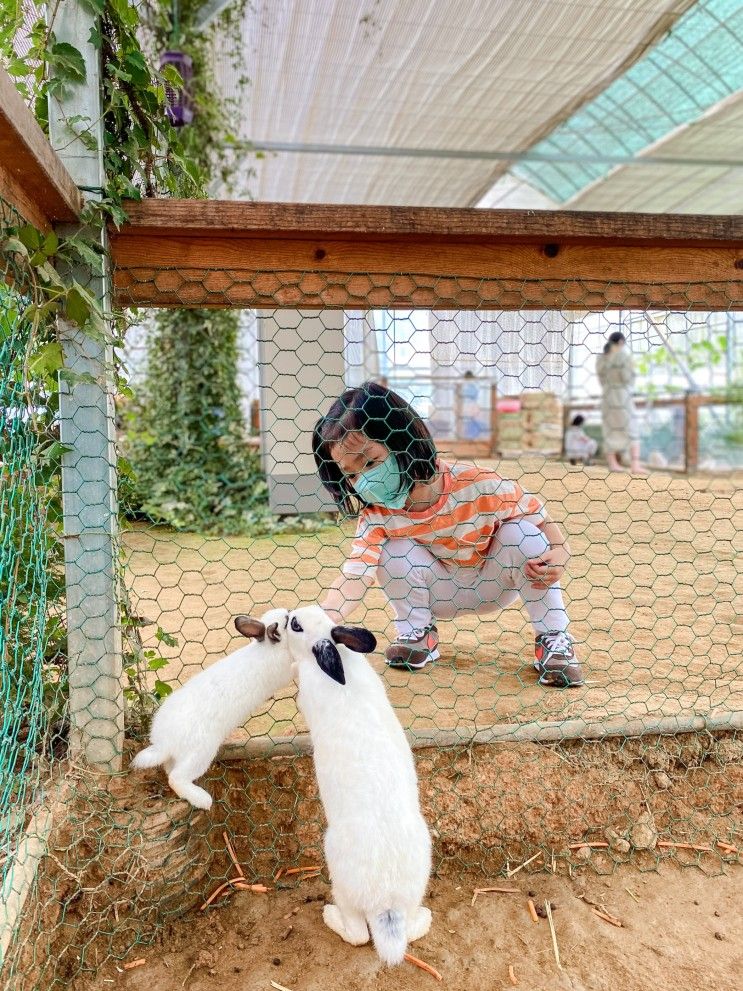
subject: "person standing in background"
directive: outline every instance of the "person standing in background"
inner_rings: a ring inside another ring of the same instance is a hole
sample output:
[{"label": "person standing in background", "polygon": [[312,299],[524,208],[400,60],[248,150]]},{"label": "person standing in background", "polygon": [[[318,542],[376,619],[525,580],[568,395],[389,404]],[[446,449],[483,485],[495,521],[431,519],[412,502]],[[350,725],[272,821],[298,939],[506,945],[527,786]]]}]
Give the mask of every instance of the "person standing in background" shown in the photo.
[{"label": "person standing in background", "polygon": [[596,369],[602,390],[602,420],[603,444],[610,472],[620,472],[624,470],[618,458],[628,451],[630,458],[630,471],[634,474],[645,475],[640,463],[639,430],[633,397],[633,389],[635,374],[633,361],[623,333],[617,331],[609,335],[603,353],[597,357]]}]

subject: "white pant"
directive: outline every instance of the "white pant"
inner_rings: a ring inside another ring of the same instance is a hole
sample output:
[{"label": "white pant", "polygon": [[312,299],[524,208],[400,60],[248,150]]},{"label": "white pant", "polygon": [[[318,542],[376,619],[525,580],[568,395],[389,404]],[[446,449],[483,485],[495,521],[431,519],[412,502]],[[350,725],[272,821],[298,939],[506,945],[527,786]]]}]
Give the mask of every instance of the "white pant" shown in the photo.
[{"label": "white pant", "polygon": [[425,628],[437,620],[446,620],[465,613],[483,614],[501,610],[521,599],[526,607],[536,633],[567,630],[568,622],[560,586],[554,585],[547,589],[534,589],[524,573],[526,561],[540,558],[549,548],[547,537],[533,524],[524,520],[503,523],[496,534],[487,557],[479,567],[464,567],[443,563],[425,547],[407,538],[387,540],[383,545],[377,575],[379,583],[395,611],[398,633],[405,634],[414,629]]}]

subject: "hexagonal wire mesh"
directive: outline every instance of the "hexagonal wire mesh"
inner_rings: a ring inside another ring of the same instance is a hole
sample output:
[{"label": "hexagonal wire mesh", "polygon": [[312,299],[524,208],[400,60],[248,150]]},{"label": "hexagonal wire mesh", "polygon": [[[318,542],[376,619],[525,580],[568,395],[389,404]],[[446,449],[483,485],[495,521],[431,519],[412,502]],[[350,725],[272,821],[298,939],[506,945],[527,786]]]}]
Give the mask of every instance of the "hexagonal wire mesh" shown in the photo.
[{"label": "hexagonal wire mesh", "polygon": [[[643,869],[671,856],[711,868],[736,855],[740,827],[734,800],[741,746],[740,632],[735,619],[740,598],[740,408],[733,385],[740,360],[739,284],[683,285],[661,292],[675,310],[652,309],[656,288],[571,282],[551,286],[563,307],[540,311],[537,285],[404,274],[392,276],[157,271],[141,268],[118,273],[120,290],[133,303],[156,288],[165,303],[189,307],[188,321],[137,314],[127,354],[137,394],[157,400],[183,423],[196,412],[209,429],[238,401],[247,422],[258,407],[253,438],[239,437],[247,474],[253,473],[256,446],[268,482],[245,503],[211,492],[212,520],[195,526],[186,472],[177,500],[167,486],[131,498],[123,532],[130,736],[141,736],[142,706],[242,644],[233,631],[234,615],[317,602],[345,570],[338,601],[359,599],[354,620],[375,632],[382,648],[372,659],[417,753],[424,812],[436,836],[436,869],[497,873],[532,856],[549,869],[572,869],[577,845],[600,873],[632,855]],[[13,987],[56,987],[113,956],[119,959],[230,876],[226,842],[232,842],[249,882],[296,883],[278,872],[320,858],[323,819],[292,685],[251,716],[205,779],[215,804],[204,814],[176,801],[159,773],[106,778],[72,766],[57,800],[64,807],[8,960]],[[233,335],[227,355],[240,369],[241,396],[194,410],[186,376],[222,382],[207,360],[217,332]],[[561,588],[538,588],[525,575],[526,562],[545,559],[545,514],[568,540],[572,558]],[[168,456],[155,466],[163,479],[190,462],[195,438],[191,427],[170,435]],[[157,439],[157,424],[122,418],[120,440],[144,460]],[[255,306],[227,329],[197,307],[247,304]],[[637,443],[652,469],[647,477],[603,467],[607,455],[625,469]],[[313,456],[312,429],[343,394],[316,447],[324,488]],[[182,378],[162,373],[180,341],[189,354],[179,359]],[[607,336],[618,331],[629,343],[600,360]],[[369,494],[358,521],[352,492]],[[581,411],[586,421],[565,435]]]}]

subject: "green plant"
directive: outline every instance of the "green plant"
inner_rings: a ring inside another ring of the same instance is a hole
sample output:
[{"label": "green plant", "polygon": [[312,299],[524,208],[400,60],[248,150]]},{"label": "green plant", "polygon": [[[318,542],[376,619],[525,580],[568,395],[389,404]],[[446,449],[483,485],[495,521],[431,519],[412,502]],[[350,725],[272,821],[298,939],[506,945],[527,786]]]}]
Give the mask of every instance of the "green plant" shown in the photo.
[{"label": "green plant", "polygon": [[[56,436],[55,392],[48,387],[50,368],[54,363],[47,327],[24,316],[31,308],[28,298],[4,283],[0,285],[0,587],[3,596],[0,612],[0,704],[5,717],[0,723],[0,750],[9,745],[12,751],[48,748],[63,719],[67,682],[66,633],[61,614],[64,593],[63,552],[60,536],[61,504],[59,465],[63,449]],[[40,338],[34,361],[28,361],[29,345],[34,333]],[[47,716],[42,722],[32,717],[40,704]]]},{"label": "green plant", "polygon": [[[666,346],[661,346],[636,357],[636,369],[639,376],[645,380],[641,386],[642,392],[651,398],[657,395],[661,390],[653,380],[653,372],[679,370],[679,361]],[[692,372],[718,366],[724,360],[727,342],[725,335],[719,335],[713,340],[708,339],[691,342],[683,355],[683,360],[687,369]],[[688,386],[677,386],[672,383],[663,387],[663,392],[678,393],[687,391]]]},{"label": "green plant", "polygon": [[[713,395],[719,395],[725,406],[724,413],[720,414],[720,407],[713,407],[714,415],[708,424],[701,426],[702,442],[705,449],[712,449],[721,444],[732,447],[743,445],[743,368],[734,368],[732,380],[724,387],[710,390]],[[654,372],[678,368],[678,361],[667,347],[659,347],[636,358],[636,368],[642,379],[641,390],[652,400],[661,392],[679,393],[688,391],[688,386],[667,385],[661,390],[653,380]],[[726,358],[728,341],[726,335],[718,335],[714,338],[691,342],[683,356],[686,368],[691,372],[719,367]],[[672,448],[675,438],[670,428],[661,428],[657,438],[645,440],[649,447],[655,445],[668,449]]]},{"label": "green plant", "polygon": [[[143,627],[154,625],[148,620],[135,616],[129,608],[122,624],[122,632],[126,648],[127,663],[124,669],[126,680],[124,695],[130,705],[130,729],[142,734],[148,730],[151,717],[157,705],[173,691],[172,687],[157,674],[171,662],[152,648],[145,648],[140,631]],[[155,634],[156,641],[174,647],[178,645],[177,639],[169,634],[158,625]]]},{"label": "green plant", "polygon": [[[126,430],[125,451],[132,470],[127,471],[122,489],[122,504],[128,513],[181,529],[226,533],[264,532],[277,527],[267,507],[267,487],[257,457],[248,450],[237,380],[237,347],[238,315],[233,311],[184,310],[159,313],[149,319],[147,379],[140,393],[129,403],[124,419]],[[228,102],[216,96],[218,89],[212,70],[213,54],[209,38],[192,27],[201,3],[195,0],[179,3],[177,24],[172,7],[149,4],[144,8],[147,26],[155,45],[162,50],[171,43],[186,50],[193,60],[194,76],[190,94],[196,108],[194,123],[181,129],[180,137],[190,157],[210,181],[229,187],[232,179],[230,145],[233,139]],[[231,16],[240,17],[244,3],[231,9]],[[239,48],[231,54],[239,62]]]},{"label": "green plant", "polygon": [[240,533],[266,501],[266,485],[255,455],[248,451],[236,377],[238,314],[203,310],[163,311],[151,324],[146,381],[138,396],[132,400],[126,413],[126,452],[133,469],[122,495],[127,511],[176,528],[226,533]]},{"label": "green plant", "polygon": [[[59,382],[72,386],[82,378],[66,370],[55,322],[61,315],[98,339],[124,327],[120,318],[107,325],[99,303],[79,281],[58,272],[101,268],[101,245],[93,233],[109,216],[119,223],[124,217],[123,199],[157,194],[205,196],[213,163],[224,160],[223,148],[197,155],[192,131],[179,132],[170,125],[166,112],[166,83],[180,84],[172,71],[159,72],[141,41],[143,11],[153,22],[169,17],[170,5],[146,4],[135,7],[124,0],[85,0],[86,6],[99,17],[89,39],[101,51],[105,185],[100,200],[87,204],[77,232],[65,238],[36,230],[3,205],[0,238],[5,277],[16,289],[2,294],[0,390],[2,397],[2,470],[5,475],[20,465],[29,484],[19,485],[17,471],[3,487],[2,546],[12,548],[15,565],[3,590],[4,614],[3,659],[13,655],[15,665],[2,668],[14,685],[3,684],[7,698],[12,693],[23,711],[11,720],[12,726],[25,719],[34,733],[40,724],[37,701],[42,692],[52,722],[60,715],[66,694],[66,635],[63,610],[64,578],[61,527],[60,465],[64,448],[58,443]],[[6,66],[43,128],[48,128],[48,100],[86,77],[80,51],[54,33],[58,6],[31,0],[37,14],[21,56],[14,46],[30,5],[5,0],[0,28],[0,50]],[[219,100],[201,98],[199,127],[205,134],[221,113]],[[70,118],[67,126],[87,145],[94,143],[90,119]],[[130,666],[149,668],[159,660],[131,647],[126,655]],[[205,64],[209,38],[200,41],[200,57]],[[10,625],[10,607],[26,621]],[[122,623],[126,634],[130,616],[125,604]],[[119,370],[119,392],[129,393]],[[33,574],[36,585],[18,579]],[[225,17],[238,16],[234,8]]]}]

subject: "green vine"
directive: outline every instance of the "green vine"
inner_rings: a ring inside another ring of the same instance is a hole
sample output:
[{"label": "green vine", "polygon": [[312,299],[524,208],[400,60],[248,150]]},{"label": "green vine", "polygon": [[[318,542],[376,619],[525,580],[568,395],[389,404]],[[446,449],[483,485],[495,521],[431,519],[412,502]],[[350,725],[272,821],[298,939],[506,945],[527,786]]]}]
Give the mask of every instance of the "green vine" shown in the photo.
[{"label": "green vine", "polygon": [[[106,314],[81,282],[59,272],[101,271],[103,247],[95,234],[109,219],[118,224],[125,220],[125,200],[156,196],[205,197],[212,186],[244,197],[248,191],[236,183],[251,178],[241,151],[240,169],[235,171],[233,121],[247,80],[240,73],[242,37],[239,28],[250,0],[235,0],[208,31],[197,30],[194,18],[203,0],[180,0],[179,5],[145,0],[133,6],[126,0],[80,0],[96,18],[89,39],[101,55],[102,120],[67,119],[70,138],[94,148],[98,124],[102,125],[105,183],[87,202],[76,233],[64,237],[38,231],[6,211],[0,225],[4,269],[15,273],[12,311],[26,331],[20,371],[28,416],[35,432],[39,503],[44,503],[52,590],[63,599],[60,462],[64,451],[57,438],[60,380],[72,386],[79,380],[66,369],[54,322],[61,315],[95,337],[121,347],[125,332],[123,314]],[[293,531],[318,528],[314,520],[276,520],[268,511],[265,482],[255,456],[246,452],[234,367],[236,313],[188,311],[177,318],[191,329],[179,343],[171,314],[154,316],[155,331],[151,336],[149,383],[140,397],[133,394],[122,368],[116,368],[116,388],[127,405],[125,419],[134,469],[122,458],[119,465],[124,508],[177,528],[248,533]],[[42,127],[49,132],[49,102],[86,79],[82,52],[55,32],[62,0],[1,0],[0,56]],[[157,650],[146,649],[140,633],[147,621],[135,616],[123,592],[122,625],[126,646],[126,693],[139,723],[169,687],[157,673],[167,664]],[[193,78],[188,89],[196,113],[193,124],[175,129],[167,116],[167,87],[179,88],[183,83],[172,68],[158,69],[159,56],[169,47],[186,51],[193,61]],[[168,379],[168,362],[193,365],[195,353],[202,354],[205,340],[213,351],[213,378],[194,376],[182,390],[180,423],[174,414],[160,415],[164,393],[157,386],[157,377]],[[65,687],[65,632],[61,608],[45,631],[55,662],[48,665],[47,677],[59,696]],[[219,95],[213,69],[215,36],[239,83],[234,101]],[[186,424],[193,442],[186,458],[177,437]],[[155,640],[173,645],[167,633],[158,627]],[[29,26],[29,6],[36,15]]]},{"label": "green vine", "polygon": [[[219,99],[210,67],[213,30],[202,34],[189,30],[179,41],[188,45],[195,71],[192,92],[197,118],[192,128],[175,129],[168,120],[166,88],[182,85],[172,68],[160,71],[155,62],[172,35],[172,6],[148,2],[134,6],[125,0],[83,0],[85,7],[97,17],[89,39],[101,53],[104,188],[86,204],[77,233],[64,237],[36,230],[5,206],[0,214],[0,247],[5,275],[13,282],[2,294],[4,320],[0,326],[0,342],[14,358],[5,360],[0,384],[22,397],[24,412],[14,412],[13,423],[26,423],[34,441],[28,470],[33,479],[36,505],[43,508],[43,529],[49,575],[42,678],[57,700],[64,697],[66,688],[66,641],[62,605],[64,594],[60,468],[64,449],[57,438],[60,381],[72,386],[81,379],[65,368],[62,350],[56,334],[56,318],[62,316],[95,337],[121,346],[125,325],[121,314],[104,315],[99,303],[80,282],[59,272],[99,271],[103,262],[101,243],[94,233],[109,218],[118,224],[125,219],[124,200],[157,195],[205,197],[212,177],[226,180],[230,170],[229,104]],[[58,38],[55,29],[61,1],[32,0],[33,23],[28,26],[28,2],[1,0],[0,58],[42,126],[48,133],[48,103],[69,87],[86,81],[82,53],[73,45]],[[145,650],[139,633],[144,622],[134,616],[125,599],[122,618],[126,653],[127,697],[141,714],[170,688],[157,674],[153,689],[148,676],[166,664],[157,651]],[[27,541],[12,512],[2,522],[3,538],[9,525],[22,574],[39,552],[38,542]],[[238,0],[221,17],[222,36],[236,38],[232,57],[239,58],[237,22],[246,7],[246,0]],[[66,120],[71,136],[93,148],[96,122],[78,117]],[[31,641],[13,643],[17,655],[33,659],[35,647]],[[4,429],[0,437],[0,463],[7,460],[11,439]],[[131,396],[121,369],[116,370],[118,392]],[[174,645],[174,639],[158,627],[156,640]],[[184,24],[197,5],[185,4]],[[24,331],[9,339],[9,327]],[[19,583],[19,602],[26,593]],[[12,647],[5,636],[2,649]]]}]

